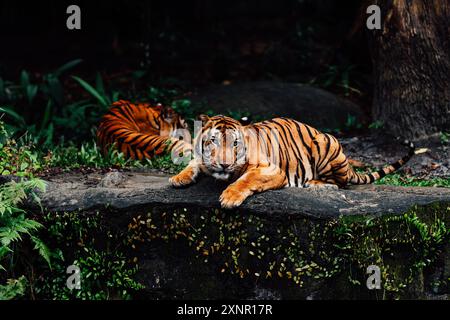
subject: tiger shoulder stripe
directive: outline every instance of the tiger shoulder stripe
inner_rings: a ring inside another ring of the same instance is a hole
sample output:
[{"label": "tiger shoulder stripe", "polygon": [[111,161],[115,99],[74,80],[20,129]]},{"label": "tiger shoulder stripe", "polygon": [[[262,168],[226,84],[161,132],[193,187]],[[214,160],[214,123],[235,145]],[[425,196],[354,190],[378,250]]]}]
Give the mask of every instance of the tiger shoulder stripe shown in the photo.
[{"label": "tiger shoulder stripe", "polygon": [[123,99],[113,103],[109,110],[103,117],[97,131],[97,138],[99,145],[103,152],[107,152],[111,145],[113,145],[128,158],[138,159],[141,160],[145,158],[150,159],[165,152],[174,150],[181,153],[185,146],[184,142],[174,137],[175,130],[187,127],[185,122],[172,108],[159,105],[152,106],[148,103],[132,103]]}]

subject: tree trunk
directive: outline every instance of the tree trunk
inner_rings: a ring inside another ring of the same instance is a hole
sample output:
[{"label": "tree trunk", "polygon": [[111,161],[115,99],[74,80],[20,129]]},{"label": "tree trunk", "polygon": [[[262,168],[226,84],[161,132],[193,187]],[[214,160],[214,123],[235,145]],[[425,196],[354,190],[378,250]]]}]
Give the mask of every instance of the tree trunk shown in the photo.
[{"label": "tree trunk", "polygon": [[374,119],[380,121],[388,132],[395,135],[412,139],[423,139],[439,132],[450,131],[450,1],[432,0],[380,0],[372,2],[379,5],[381,9],[382,30],[368,30],[370,47],[374,69],[374,90],[373,113]]}]

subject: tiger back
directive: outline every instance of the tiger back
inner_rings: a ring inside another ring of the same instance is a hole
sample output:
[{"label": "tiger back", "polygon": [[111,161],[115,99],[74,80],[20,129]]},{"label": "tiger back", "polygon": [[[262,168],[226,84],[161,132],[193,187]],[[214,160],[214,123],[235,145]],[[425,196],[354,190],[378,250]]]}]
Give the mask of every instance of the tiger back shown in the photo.
[{"label": "tiger back", "polygon": [[128,158],[137,159],[141,160],[145,158],[151,159],[155,156],[174,149],[180,149],[184,146],[182,141],[174,137],[175,130],[188,128],[185,122],[172,108],[159,105],[153,106],[148,103],[131,103],[128,101],[120,100],[113,103],[111,107],[103,117],[97,131],[97,139],[100,147],[104,153],[108,152],[109,148],[113,145]]}]

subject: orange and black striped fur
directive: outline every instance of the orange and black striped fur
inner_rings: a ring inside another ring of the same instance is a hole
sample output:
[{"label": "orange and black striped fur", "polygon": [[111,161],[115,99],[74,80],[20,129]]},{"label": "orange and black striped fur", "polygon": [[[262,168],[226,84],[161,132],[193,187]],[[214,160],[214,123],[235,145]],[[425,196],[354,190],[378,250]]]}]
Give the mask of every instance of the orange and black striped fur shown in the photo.
[{"label": "orange and black striped fur", "polygon": [[160,105],[152,106],[147,103],[140,103],[134,104],[124,100],[114,102],[108,112],[104,116],[99,126],[97,133],[97,137],[99,144],[105,153],[111,145],[115,144],[117,149],[127,157],[135,159],[151,158],[155,155],[159,155],[166,151],[182,149],[184,142],[174,137],[175,130],[187,128],[185,121],[170,107],[164,107]]},{"label": "orange and black striped fur", "polygon": [[350,165],[338,140],[330,134],[322,133],[310,126],[288,118],[277,118],[254,124],[244,126],[234,119],[223,116],[216,116],[209,118],[205,116],[200,116],[204,122],[202,131],[195,139],[196,156],[183,171],[169,179],[172,185],[178,187],[188,185],[195,182],[200,173],[210,175],[216,178],[232,182],[223,192],[220,198],[221,205],[226,208],[239,206],[245,199],[253,194],[267,190],[292,187],[333,188],[343,187],[349,184],[368,184],[396,170],[409,160],[414,153],[414,148],[411,143],[409,155],[387,167],[374,173],[357,173]]}]

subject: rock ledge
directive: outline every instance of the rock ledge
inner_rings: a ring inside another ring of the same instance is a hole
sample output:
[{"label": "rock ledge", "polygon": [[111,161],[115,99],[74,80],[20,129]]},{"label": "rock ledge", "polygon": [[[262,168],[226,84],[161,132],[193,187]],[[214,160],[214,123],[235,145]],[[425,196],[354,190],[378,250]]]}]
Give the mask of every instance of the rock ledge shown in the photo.
[{"label": "rock ledge", "polygon": [[[220,208],[218,197],[227,184],[208,178],[201,179],[197,184],[187,188],[179,189],[172,188],[168,182],[168,176],[151,173],[111,172],[104,175],[96,173],[90,174],[64,174],[52,177],[47,180],[47,190],[41,197],[43,206],[52,211],[72,211],[79,210],[83,211],[106,207],[121,210],[135,207],[168,206],[173,207],[188,206],[213,207]],[[293,188],[266,192],[252,196],[240,207],[241,211],[268,216],[279,217],[287,214],[322,219],[336,218],[340,215],[362,215],[379,216],[385,214],[400,214],[406,211],[414,205],[426,205],[437,202],[450,202],[450,189],[444,188],[405,187],[367,185],[352,187],[335,191],[328,190],[324,191]]]}]

